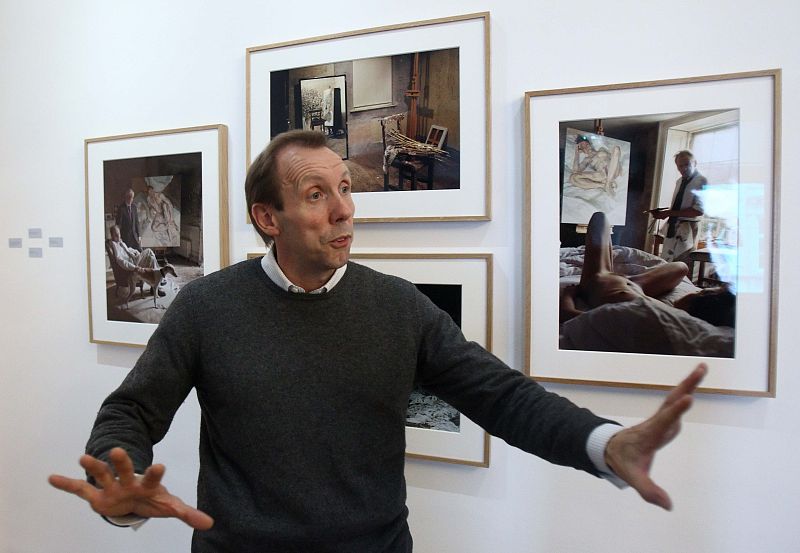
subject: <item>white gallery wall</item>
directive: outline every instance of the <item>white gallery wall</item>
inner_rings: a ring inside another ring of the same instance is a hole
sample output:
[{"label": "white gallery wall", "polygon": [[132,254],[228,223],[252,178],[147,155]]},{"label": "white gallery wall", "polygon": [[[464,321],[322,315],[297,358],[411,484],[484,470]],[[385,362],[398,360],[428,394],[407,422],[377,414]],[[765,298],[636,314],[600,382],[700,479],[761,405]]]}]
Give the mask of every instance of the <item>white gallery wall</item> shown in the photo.
[{"label": "white gallery wall", "polygon": [[[800,51],[795,40],[800,13],[795,0],[768,0],[754,5],[715,0],[702,2],[480,1],[398,2],[264,2],[255,0],[138,2],[0,0],[0,449],[0,553],[188,552],[191,532],[176,521],[152,520],[137,532],[110,527],[78,500],[51,489],[45,480],[50,472],[81,474],[77,463],[99,404],[132,367],[141,349],[88,343],[83,142],[84,138],[219,123],[229,126],[230,244],[233,262],[260,248],[257,236],[245,222],[245,51],[247,47],[415,20],[484,11],[491,11],[492,111],[492,221],[480,223],[361,224],[356,229],[356,248],[432,252],[489,252],[494,254],[494,352],[517,369],[524,363],[522,247],[524,91],[782,68],[784,152],[782,165],[777,396],[773,399],[701,395],[686,418],[682,435],[657,458],[653,473],[674,498],[675,510],[669,514],[642,502],[637,495],[570,469],[552,466],[493,439],[490,469],[417,461],[407,462],[410,523],[420,553],[625,552],[800,552],[796,526],[800,515],[800,376],[796,318],[800,244],[793,234],[800,197],[794,165],[793,133],[799,122]],[[166,485],[172,492],[194,502],[199,410],[191,396],[155,456],[167,466]],[[548,387],[605,416],[630,424],[650,415],[664,395],[654,391],[556,385]],[[8,238],[27,237],[28,228],[42,228],[44,236],[63,236],[63,248],[45,248],[43,258],[29,259],[26,248],[8,248]]]}]

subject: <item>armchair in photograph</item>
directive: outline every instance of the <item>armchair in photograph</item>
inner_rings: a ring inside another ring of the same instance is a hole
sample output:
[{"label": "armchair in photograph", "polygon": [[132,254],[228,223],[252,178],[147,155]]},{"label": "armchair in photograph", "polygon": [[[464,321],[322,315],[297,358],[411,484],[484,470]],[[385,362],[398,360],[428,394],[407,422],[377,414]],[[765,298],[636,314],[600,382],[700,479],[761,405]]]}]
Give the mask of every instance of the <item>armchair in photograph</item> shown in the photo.
[{"label": "armchair in photograph", "polygon": [[[125,269],[120,263],[113,248],[111,239],[107,239],[105,243],[105,248],[113,274],[115,285],[115,295],[117,298],[124,297],[123,307],[127,307],[128,302],[135,292],[136,287],[140,287],[142,295],[144,295],[144,283],[135,272]],[[125,288],[124,294],[120,289]]]}]

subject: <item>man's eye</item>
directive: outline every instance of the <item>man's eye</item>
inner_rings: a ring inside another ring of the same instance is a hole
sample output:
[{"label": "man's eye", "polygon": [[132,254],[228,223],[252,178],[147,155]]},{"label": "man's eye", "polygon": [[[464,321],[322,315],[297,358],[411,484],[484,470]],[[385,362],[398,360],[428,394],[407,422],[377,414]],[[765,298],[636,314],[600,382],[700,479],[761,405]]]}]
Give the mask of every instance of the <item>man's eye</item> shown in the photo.
[{"label": "man's eye", "polygon": [[317,200],[321,198],[321,193],[319,192],[314,192],[310,195],[310,199],[315,200]]},{"label": "man's eye", "polygon": [[343,184],[341,187],[341,192],[344,193],[349,193],[351,189],[351,186],[348,184]]}]

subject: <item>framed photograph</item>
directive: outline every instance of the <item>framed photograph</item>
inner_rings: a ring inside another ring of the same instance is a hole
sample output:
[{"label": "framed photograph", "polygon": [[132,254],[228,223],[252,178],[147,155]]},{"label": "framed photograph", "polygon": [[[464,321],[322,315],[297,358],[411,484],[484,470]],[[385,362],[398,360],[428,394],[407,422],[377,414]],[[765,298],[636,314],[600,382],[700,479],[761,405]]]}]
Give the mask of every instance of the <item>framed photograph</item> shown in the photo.
[{"label": "framed photograph", "polygon": [[229,264],[227,185],[227,128],[223,125],[204,126],[86,139],[85,146],[87,253],[90,342],[144,346],[181,286]]},{"label": "framed photograph", "polygon": [[[437,305],[448,313],[461,328],[466,338],[491,350],[492,254],[403,254],[353,253],[350,258],[355,262],[385,273],[401,277],[413,283]],[[489,467],[489,435],[480,427],[448,404],[426,390],[417,388],[411,395],[406,421],[407,453],[409,457],[485,467]]]},{"label": "framed photograph", "polygon": [[274,136],[290,129],[308,129],[325,133],[330,147],[342,156],[351,172],[357,222],[468,220],[490,219],[490,180],[489,13],[482,13],[398,24],[248,48],[247,53],[247,164],[257,156]]},{"label": "framed photograph", "polygon": [[742,73],[531,92],[525,94],[526,128],[525,268],[526,296],[526,373],[540,381],[626,387],[668,389],[678,383],[698,362],[706,362],[710,369],[701,392],[775,397],[775,380],[780,144],[780,69]]}]

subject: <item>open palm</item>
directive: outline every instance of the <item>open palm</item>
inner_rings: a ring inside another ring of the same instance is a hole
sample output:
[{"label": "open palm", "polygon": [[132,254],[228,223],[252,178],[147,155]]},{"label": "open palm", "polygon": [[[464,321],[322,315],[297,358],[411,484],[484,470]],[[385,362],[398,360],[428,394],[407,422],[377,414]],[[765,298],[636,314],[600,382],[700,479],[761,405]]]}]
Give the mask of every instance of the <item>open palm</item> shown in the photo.
[{"label": "open palm", "polygon": [[88,502],[94,511],[104,516],[115,517],[134,514],[146,518],[176,518],[199,531],[209,529],[213,524],[213,520],[209,515],[186,504],[179,498],[171,494],[161,483],[166,468],[159,464],[150,466],[141,477],[136,475],[130,458],[123,448],[113,448],[108,455],[112,466],[90,455],[83,455],[80,459],[80,464],[94,480],[96,485],[91,484],[85,480],[69,478],[61,475],[51,475],[48,482],[56,488],[75,495]]}]

